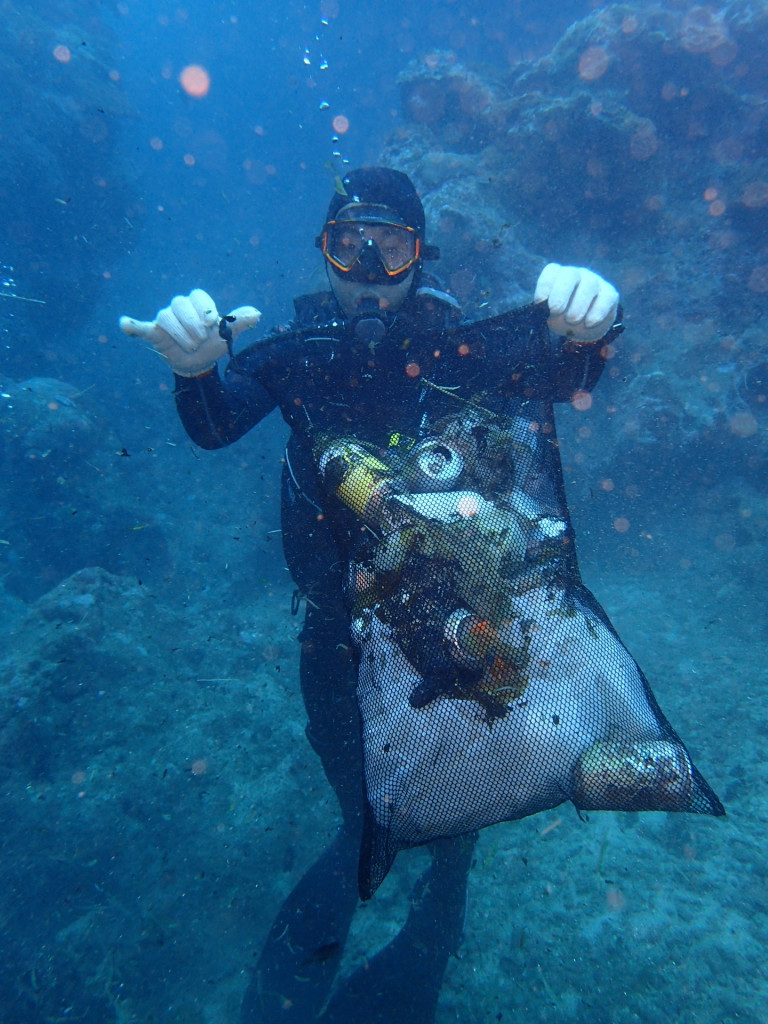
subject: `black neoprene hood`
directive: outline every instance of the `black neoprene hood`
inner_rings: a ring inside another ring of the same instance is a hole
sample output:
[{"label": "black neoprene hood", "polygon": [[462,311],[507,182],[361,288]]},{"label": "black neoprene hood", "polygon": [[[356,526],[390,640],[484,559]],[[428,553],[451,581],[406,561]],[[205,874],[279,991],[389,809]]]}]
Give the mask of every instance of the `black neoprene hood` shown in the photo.
[{"label": "black neoprene hood", "polygon": [[397,213],[405,225],[415,230],[422,241],[422,258],[435,259],[440,256],[437,247],[424,245],[426,222],[424,208],[413,184],[406,174],[390,168],[380,167],[363,167],[349,172],[341,181],[346,194],[335,191],[328,208],[326,222],[334,220],[343,207],[354,204],[385,206]]}]

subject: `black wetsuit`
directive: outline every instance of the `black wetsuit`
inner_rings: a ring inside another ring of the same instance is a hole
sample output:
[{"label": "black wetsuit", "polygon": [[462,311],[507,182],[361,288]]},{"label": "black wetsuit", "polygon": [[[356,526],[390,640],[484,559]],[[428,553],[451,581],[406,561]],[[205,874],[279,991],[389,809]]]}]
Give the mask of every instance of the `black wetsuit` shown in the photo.
[{"label": "black wetsuit", "polygon": [[[312,451],[319,436],[353,437],[383,451],[417,440],[425,428],[477,394],[492,392],[542,409],[551,424],[553,402],[570,400],[576,390],[590,391],[602,372],[601,344],[569,347],[548,332],[546,306],[529,307],[473,324],[458,324],[456,306],[429,288],[407,301],[378,343],[368,325],[343,318],[330,292],[297,300],[297,322],[235,355],[221,378],[217,369],[197,378],[176,378],[176,400],[180,417],[190,437],[203,448],[214,449],[234,443],[277,406],[291,429],[283,475],[282,506],[283,544],[289,568],[300,592],[307,597],[301,656],[301,686],[309,721],[307,734],[340,801],[346,829],[295,888],[273,923],[243,1007],[243,1021],[303,1021],[315,1018],[332,983],[336,962],[315,959],[313,949],[342,948],[356,902],[355,861],[362,820],[362,757],[348,614],[342,592],[344,565],[361,536],[360,519],[338,507],[326,518]],[[328,1022],[352,1019],[427,1023],[433,1015],[447,958],[459,942],[472,841],[444,840],[433,849],[433,886],[425,882],[402,932],[339,991],[323,1011]]]}]

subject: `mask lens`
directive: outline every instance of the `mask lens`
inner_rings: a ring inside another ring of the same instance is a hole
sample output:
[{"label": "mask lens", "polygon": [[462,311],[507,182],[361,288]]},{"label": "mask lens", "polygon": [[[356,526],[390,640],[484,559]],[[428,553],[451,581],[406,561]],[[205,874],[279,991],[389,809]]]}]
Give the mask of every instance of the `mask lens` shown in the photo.
[{"label": "mask lens", "polygon": [[362,225],[351,222],[336,223],[332,222],[327,225],[323,250],[326,256],[334,265],[346,270],[350,269],[358,258],[362,250],[365,239]]},{"label": "mask lens", "polygon": [[323,238],[323,251],[327,259],[335,266],[344,271],[350,271],[364,250],[375,252],[388,275],[399,274],[418,260],[419,240],[414,230],[404,226],[386,223],[371,223],[356,221],[332,221],[327,224]]},{"label": "mask lens", "polygon": [[370,238],[377,248],[386,269],[391,273],[399,272],[412,264],[416,257],[416,234],[409,228],[383,224],[385,225],[369,226]]}]

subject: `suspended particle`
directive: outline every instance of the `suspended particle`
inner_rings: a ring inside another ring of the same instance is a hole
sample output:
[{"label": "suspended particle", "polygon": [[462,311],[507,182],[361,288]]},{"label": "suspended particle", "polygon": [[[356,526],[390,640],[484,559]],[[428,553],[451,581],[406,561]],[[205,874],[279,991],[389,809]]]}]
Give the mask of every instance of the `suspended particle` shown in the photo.
[{"label": "suspended particle", "polygon": [[744,438],[752,436],[758,432],[759,428],[758,424],[754,416],[749,411],[735,413],[731,418],[729,422],[729,429],[735,436]]},{"label": "suspended particle", "polygon": [[590,409],[592,405],[592,397],[590,393],[583,390],[577,390],[572,396],[571,401],[572,407],[578,411],[586,411]]},{"label": "suspended particle", "polygon": [[597,46],[591,46],[582,52],[578,64],[578,73],[581,78],[588,81],[595,81],[604,75],[610,66],[611,58],[607,51],[601,47]]},{"label": "suspended particle", "polygon": [[330,105],[327,101],[324,100],[320,102],[319,107],[320,110],[324,110],[329,109]]},{"label": "suspended particle", "polygon": [[750,208],[759,208],[768,205],[768,183],[761,181],[755,181],[746,185],[741,200],[744,205]]},{"label": "suspended particle", "polygon": [[455,509],[459,516],[463,518],[471,518],[477,515],[480,510],[478,496],[467,494],[458,499]]},{"label": "suspended particle", "polygon": [[201,98],[207,95],[210,89],[211,82],[209,74],[205,68],[199,65],[188,65],[182,71],[179,77],[179,82],[186,93],[193,98]]},{"label": "suspended particle", "polygon": [[320,70],[327,70],[329,66],[328,62],[325,58],[321,58],[319,68],[320,66]]}]

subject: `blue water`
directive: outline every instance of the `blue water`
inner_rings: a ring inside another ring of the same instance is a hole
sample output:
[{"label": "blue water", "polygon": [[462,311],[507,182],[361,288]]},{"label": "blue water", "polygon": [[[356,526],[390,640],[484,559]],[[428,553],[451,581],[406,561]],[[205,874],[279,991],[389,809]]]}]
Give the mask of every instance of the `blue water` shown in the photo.
[{"label": "blue water", "polygon": [[[0,251],[0,552],[3,649],[0,661],[0,909],[0,1022],[236,1022],[249,973],[282,900],[335,833],[339,810],[304,733],[292,588],[280,551],[279,477],[286,429],[275,416],[225,452],[199,452],[176,419],[169,372],[154,353],[118,332],[120,314],[150,320],[174,295],[205,287],[222,311],[252,302],[267,329],[290,320],[293,296],[324,286],[315,242],[338,171],[384,159],[411,173],[423,195],[444,281],[473,319],[528,300],[544,260],[590,265],[620,288],[629,324],[587,410],[562,409],[559,433],[582,570],[729,814],[723,822],[686,815],[597,813],[582,823],[570,807],[484,830],[476,852],[461,956],[450,960],[435,1019],[438,1023],[528,1020],[618,1024],[664,1018],[679,1024],[758,1024],[766,1019],[765,597],[768,423],[762,394],[743,389],[744,371],[768,359],[768,221],[766,4],[640,3],[606,11],[595,2],[297,3],[169,5],[41,1],[30,14],[3,6],[0,186],[4,209]],[[372,903],[357,915],[340,964],[343,977],[396,936],[427,854],[404,855]],[[211,89],[199,99],[185,93],[178,76],[190,63],[206,67]]]}]

